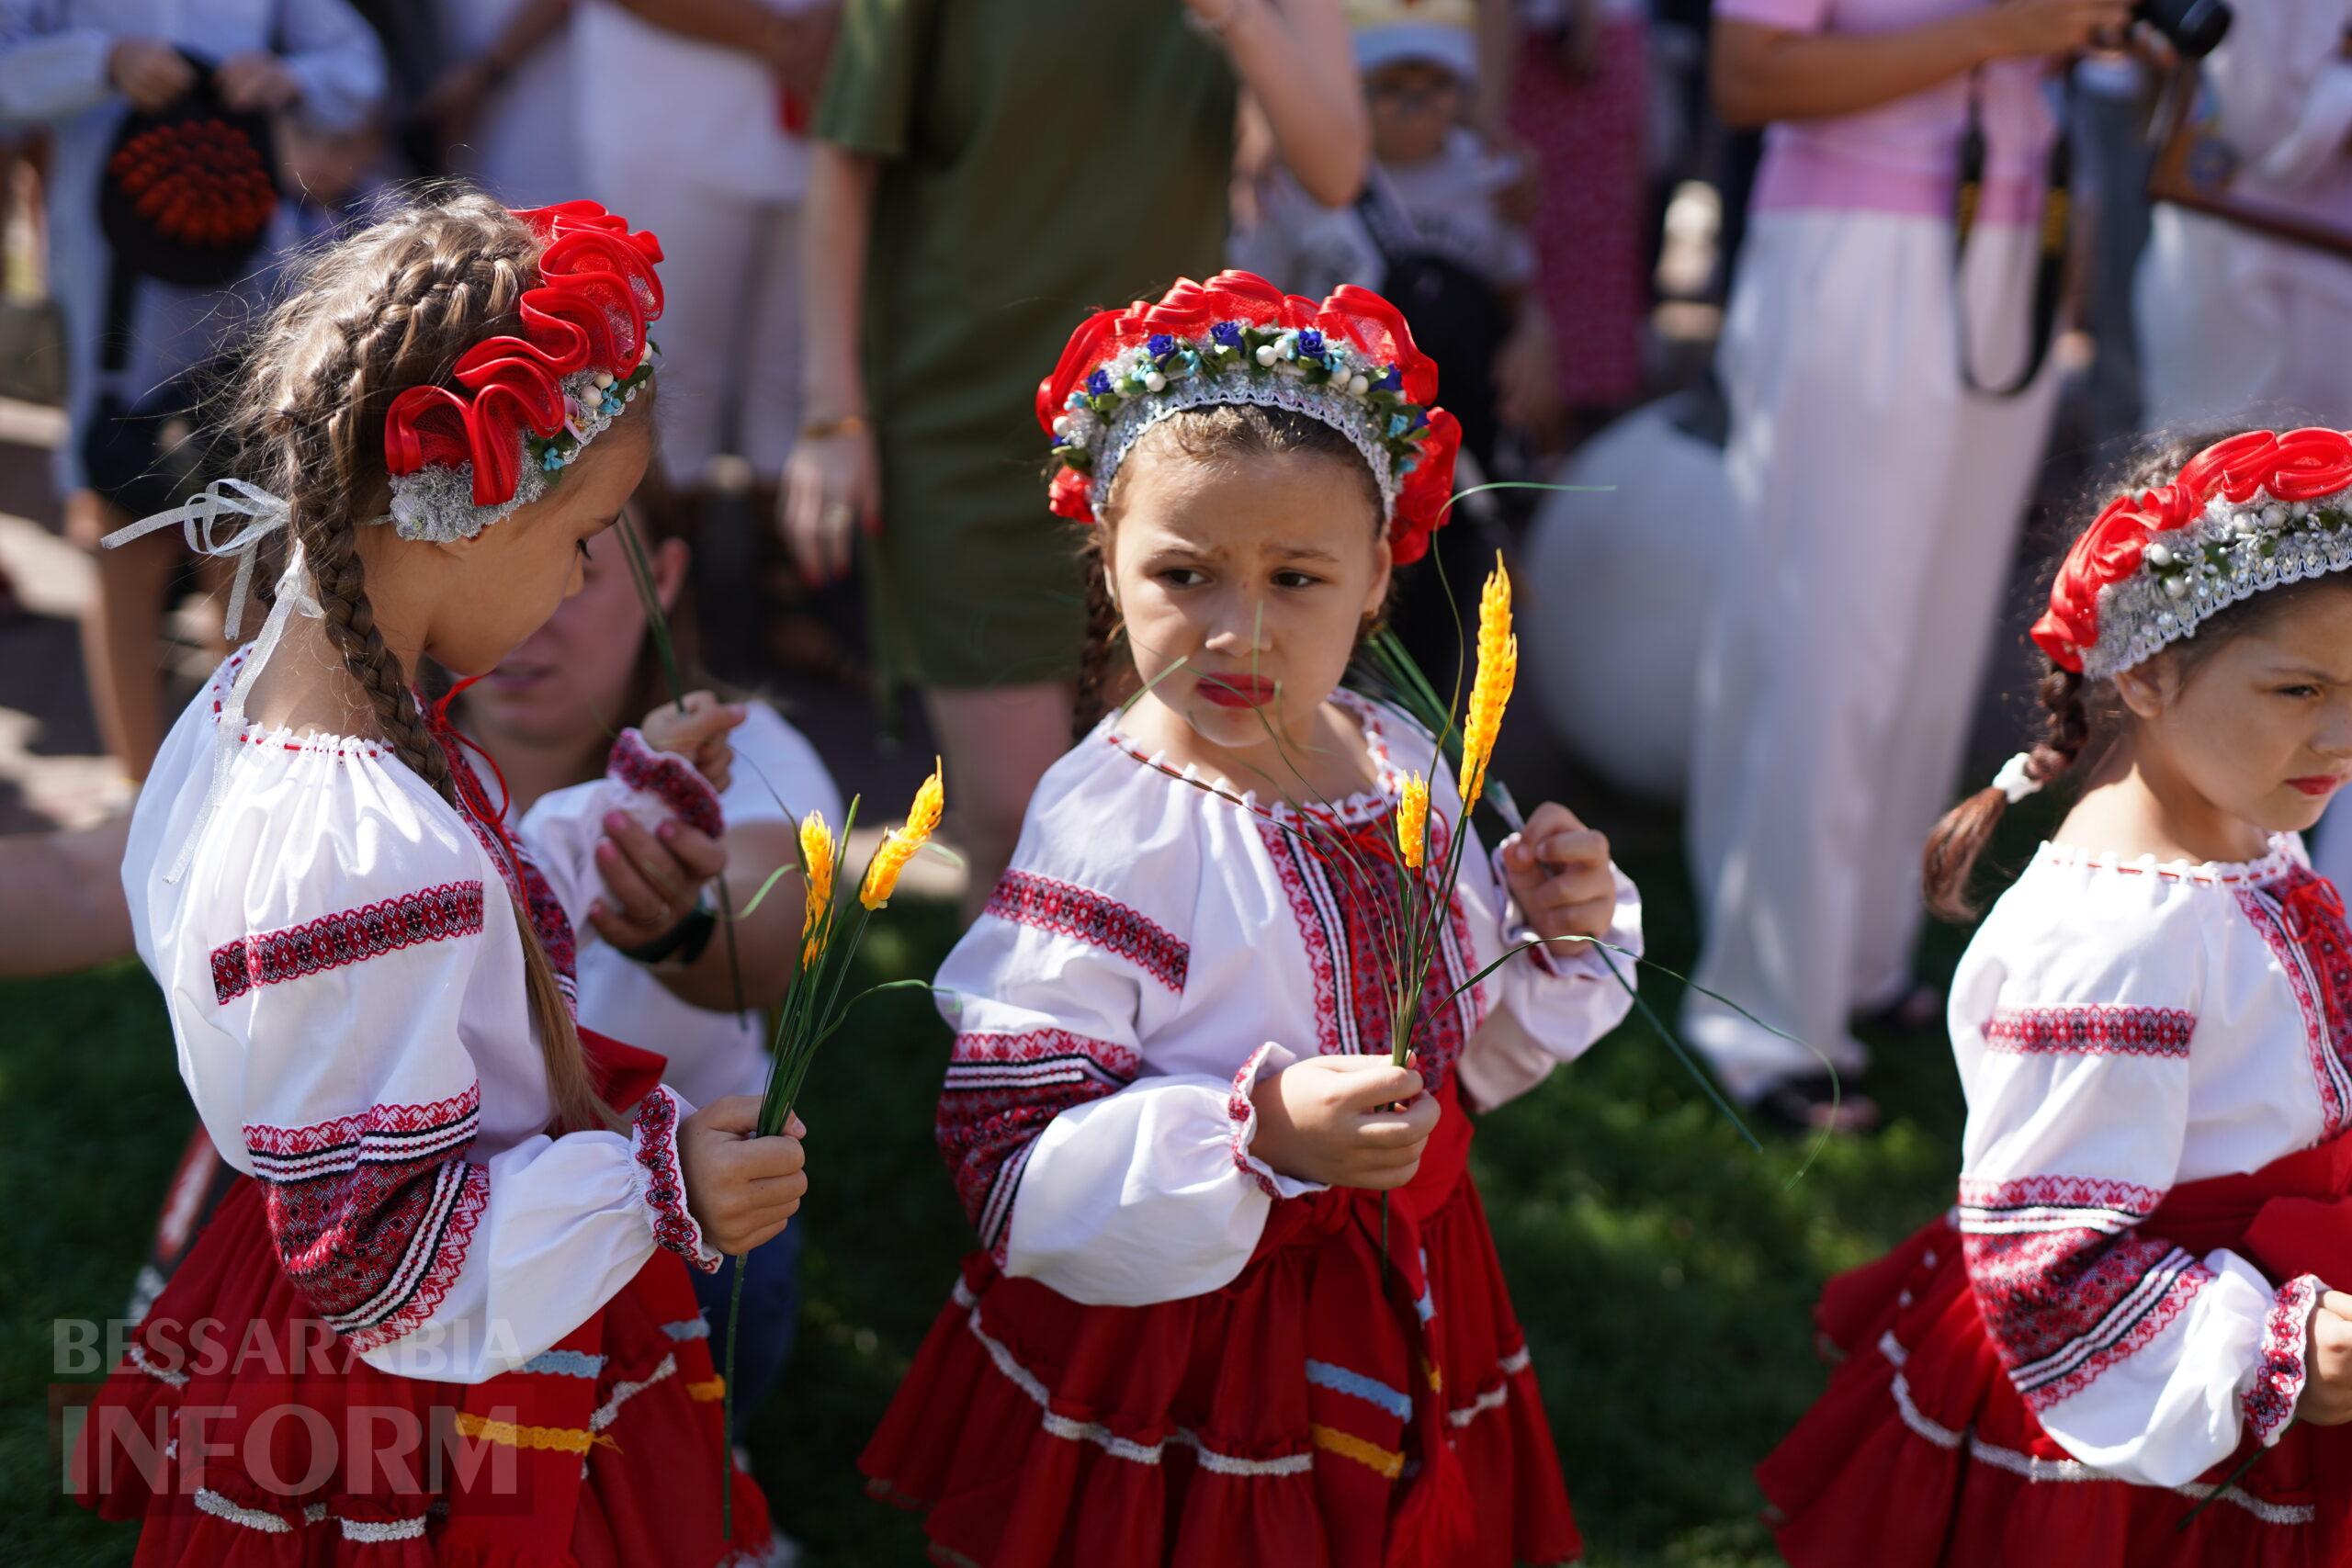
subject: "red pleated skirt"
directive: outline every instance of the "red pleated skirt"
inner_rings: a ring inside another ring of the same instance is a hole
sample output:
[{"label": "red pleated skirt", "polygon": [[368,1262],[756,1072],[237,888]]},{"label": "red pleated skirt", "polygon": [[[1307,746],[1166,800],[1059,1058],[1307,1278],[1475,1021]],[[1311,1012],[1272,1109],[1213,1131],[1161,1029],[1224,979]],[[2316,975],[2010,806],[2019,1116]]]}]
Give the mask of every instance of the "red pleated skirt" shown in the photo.
[{"label": "red pleated skirt", "polygon": [[[1840,1359],[1824,1396],[1758,1469],[1779,1546],[1794,1568],[1895,1563],[1973,1568],[2342,1568],[2352,1563],[2352,1428],[2290,1425],[2277,1444],[2233,1481],[2255,1441],[2179,1490],[2113,1480],[2075,1461],[2047,1434],[2011,1382],[1980,1316],[1956,1232],[1947,1216],[1926,1226],[1883,1259],[1830,1280],[1815,1315],[1826,1350]],[[2254,1261],[2275,1283],[2311,1272],[2330,1283],[2352,1280],[2352,1135],[2281,1160],[2255,1174],[2181,1186],[2147,1223],[2149,1230],[2199,1253],[2227,1247]]]},{"label": "red pleated skirt", "polygon": [[[107,1517],[142,1520],[138,1568],[213,1568],[217,1564],[364,1568],[696,1568],[764,1561],[773,1542],[764,1501],[755,1483],[729,1465],[707,1331],[681,1259],[662,1251],[600,1312],[523,1369],[472,1385],[390,1376],[348,1354],[284,1279],[268,1236],[260,1187],[240,1179],[134,1333],[128,1353],[85,1409],[72,1454],[74,1495]],[[722,1472],[733,1493],[733,1538],[722,1529]]]},{"label": "red pleated skirt", "polygon": [[1141,1307],[1089,1307],[973,1255],[861,1462],[876,1495],[923,1512],[935,1562],[984,1568],[1497,1568],[1571,1561],[1581,1550],[1538,1390],[1476,1188],[1463,1170],[1468,1122],[1450,1101],[1418,1180],[1394,1198],[1383,1269],[1378,1195],[1338,1190],[1276,1203],[1256,1256],[1231,1285],[1211,1294]]}]

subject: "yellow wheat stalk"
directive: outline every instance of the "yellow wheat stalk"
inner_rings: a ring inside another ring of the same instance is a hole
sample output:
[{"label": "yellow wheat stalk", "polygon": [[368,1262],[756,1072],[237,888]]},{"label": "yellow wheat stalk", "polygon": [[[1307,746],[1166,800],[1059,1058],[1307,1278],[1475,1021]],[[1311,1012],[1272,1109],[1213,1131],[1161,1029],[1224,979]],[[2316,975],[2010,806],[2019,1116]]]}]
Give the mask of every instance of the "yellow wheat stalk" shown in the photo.
[{"label": "yellow wheat stalk", "polygon": [[1514,686],[1518,653],[1517,639],[1510,630],[1510,585],[1498,551],[1495,568],[1486,581],[1480,596],[1476,672],[1464,722],[1462,755],[1462,801],[1465,814],[1480,796],[1504,711]]},{"label": "yellow wheat stalk", "polygon": [[1396,829],[1398,842],[1406,865],[1416,872],[1424,866],[1426,852],[1426,831],[1429,805],[1429,786],[1424,777],[1416,772],[1405,784],[1396,812]]},{"label": "yellow wheat stalk", "polygon": [[806,816],[799,826],[799,846],[806,886],[802,963],[804,968],[813,964],[822,945],[822,926],[831,905],[834,871],[834,846],[831,830],[819,813],[812,811]]},{"label": "yellow wheat stalk", "polygon": [[944,766],[935,756],[933,771],[919,787],[903,826],[888,832],[868,865],[859,897],[862,906],[869,911],[882,908],[891,897],[902,870],[935,830],[944,810]]}]

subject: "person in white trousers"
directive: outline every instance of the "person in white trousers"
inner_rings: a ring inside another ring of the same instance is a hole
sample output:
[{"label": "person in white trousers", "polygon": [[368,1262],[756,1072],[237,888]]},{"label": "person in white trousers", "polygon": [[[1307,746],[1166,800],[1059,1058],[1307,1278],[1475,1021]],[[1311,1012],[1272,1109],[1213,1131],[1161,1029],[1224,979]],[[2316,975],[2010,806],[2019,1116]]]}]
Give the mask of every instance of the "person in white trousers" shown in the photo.
[{"label": "person in white trousers", "polygon": [[[1735,1097],[1789,1124],[1864,1126],[1875,1111],[1849,1088],[1835,1117],[1817,1050],[1850,1078],[1868,1064],[1848,1021],[1911,996],[1921,842],[1950,796],[2025,504],[2055,407],[2053,367],[2033,365],[2041,223],[2057,123],[2048,91],[2052,62],[2124,31],[2129,0],[1717,0],[1713,57],[1717,107],[1734,126],[1770,125],[1719,364],[1733,412],[1727,466],[1737,503],[1702,641],[1689,833],[1706,929],[1698,981],[1765,1020],[1765,1029],[1693,990],[1683,1027]],[[1966,249],[1956,265],[1955,213],[1972,99],[1985,146],[1981,197]]]},{"label": "person in white trousers", "polygon": [[807,166],[806,141],[796,130],[819,81],[836,8],[829,0],[581,0],[573,20],[578,138],[591,195],[660,237],[664,250],[663,383],[657,409],[662,473],[675,491],[700,486],[713,457],[725,451],[746,458],[757,478],[774,483],[799,432],[798,215]]}]

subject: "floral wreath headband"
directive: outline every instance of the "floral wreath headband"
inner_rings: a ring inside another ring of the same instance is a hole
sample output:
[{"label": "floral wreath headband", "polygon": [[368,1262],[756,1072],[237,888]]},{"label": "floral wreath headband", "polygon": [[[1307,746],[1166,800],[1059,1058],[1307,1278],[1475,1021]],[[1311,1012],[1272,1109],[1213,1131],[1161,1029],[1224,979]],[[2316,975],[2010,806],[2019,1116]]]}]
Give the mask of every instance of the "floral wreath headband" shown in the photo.
[{"label": "floral wreath headband", "polygon": [[1035,406],[1039,425],[1054,440],[1050,510],[1075,522],[1096,522],[1118,469],[1145,432],[1173,413],[1204,407],[1241,404],[1284,408],[1310,416],[1341,433],[1366,460],[1380,491],[1395,558],[1402,565],[1420,558],[1451,499],[1461,428],[1451,414],[1434,405],[1437,367],[1416,347],[1401,311],[1371,290],[1343,285],[1320,303],[1284,293],[1256,275],[1228,269],[1203,284],[1182,278],[1159,299],[1099,312],[1075,331],[1053,374],[1039,383]]},{"label": "floral wreath headband", "polygon": [[2170,643],[2191,636],[2218,611],[2267,589],[2352,567],[2352,434],[2316,427],[2282,433],[2247,432],[2219,442],[2193,457],[2170,485],[2116,497],[2072,547],[2052,587],[2049,610],[2032,628],[2033,638],[2058,666],[2093,679],[2106,679],[2137,665]]},{"label": "floral wreath headband", "polygon": [[[2196,455],[2170,485],[2117,496],[2070,549],[2052,587],[2049,608],[2032,628],[2031,637],[2055,665],[2092,680],[2112,678],[2196,631],[2217,613],[2268,589],[2352,568],[2352,433],[2309,427],[2284,433],[2254,431],[2229,437]],[[2014,803],[2041,788],[2023,752],[2005,765],[1993,784]]]}]

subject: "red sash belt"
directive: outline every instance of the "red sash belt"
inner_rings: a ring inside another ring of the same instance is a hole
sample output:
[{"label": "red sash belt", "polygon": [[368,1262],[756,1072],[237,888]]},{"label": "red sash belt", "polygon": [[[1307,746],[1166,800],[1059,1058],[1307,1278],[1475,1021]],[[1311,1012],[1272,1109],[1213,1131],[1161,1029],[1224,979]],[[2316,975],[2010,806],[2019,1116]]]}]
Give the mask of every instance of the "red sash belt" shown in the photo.
[{"label": "red sash belt", "polygon": [[2334,1286],[2352,1285],[2352,1131],[2315,1146],[2278,1159],[2253,1173],[2212,1178],[2184,1184],[2170,1191],[2146,1224],[2147,1231],[2201,1255],[2222,1247],[2242,1253],[2278,1283],[2309,1273]]}]

